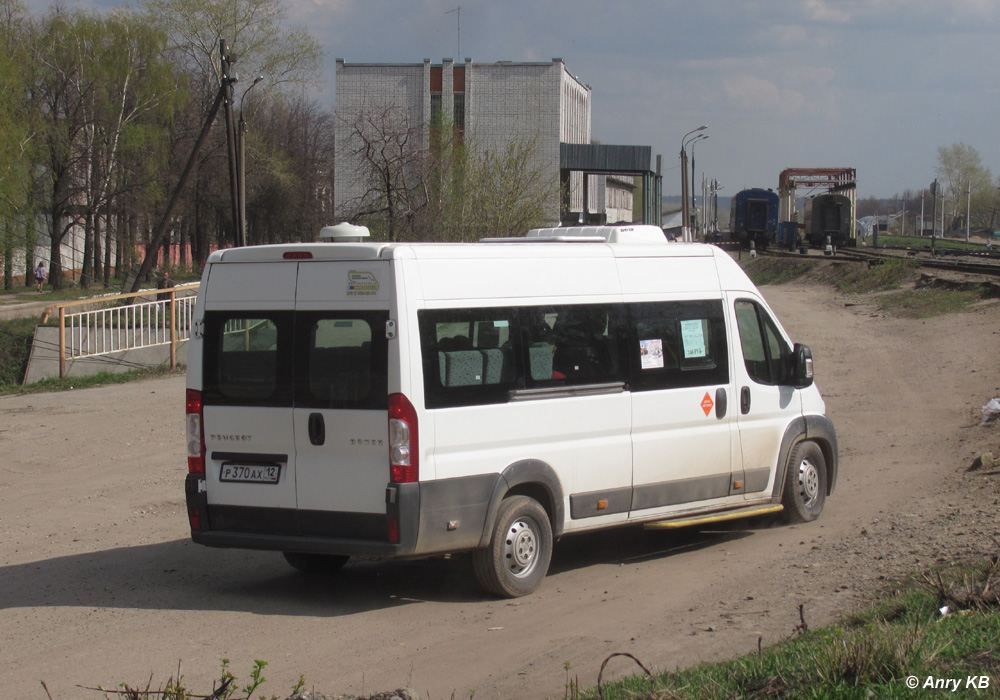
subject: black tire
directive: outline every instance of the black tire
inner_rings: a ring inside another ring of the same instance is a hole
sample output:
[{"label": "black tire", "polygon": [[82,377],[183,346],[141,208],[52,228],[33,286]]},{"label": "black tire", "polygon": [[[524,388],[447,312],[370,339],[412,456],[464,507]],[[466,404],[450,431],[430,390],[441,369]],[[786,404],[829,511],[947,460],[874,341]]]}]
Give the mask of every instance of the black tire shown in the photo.
[{"label": "black tire", "polygon": [[816,442],[804,441],[795,446],[790,455],[787,466],[782,501],[785,519],[788,523],[799,523],[810,522],[818,518],[824,507],[827,490],[827,470],[824,455]]},{"label": "black tire", "polygon": [[350,557],[342,555],[330,555],[310,553],[292,552],[287,551],[282,553],[287,562],[294,568],[302,572],[310,574],[320,574],[333,573],[341,569],[347,562]]},{"label": "black tire", "polygon": [[525,496],[512,496],[502,502],[495,521],[489,546],[473,551],[473,567],[478,582],[488,592],[501,597],[513,598],[527,595],[537,590],[547,573],[551,558],[553,544],[552,529],[547,513],[537,501]]}]

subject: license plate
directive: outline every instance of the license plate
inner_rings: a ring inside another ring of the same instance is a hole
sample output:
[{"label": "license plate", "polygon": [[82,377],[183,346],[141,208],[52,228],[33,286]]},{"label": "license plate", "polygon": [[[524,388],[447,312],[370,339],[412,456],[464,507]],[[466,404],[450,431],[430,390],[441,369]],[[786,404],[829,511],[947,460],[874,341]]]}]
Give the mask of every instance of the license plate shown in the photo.
[{"label": "license plate", "polygon": [[224,463],[221,468],[220,481],[229,482],[261,483],[272,484],[278,483],[280,474],[280,465],[248,465],[229,463]]}]

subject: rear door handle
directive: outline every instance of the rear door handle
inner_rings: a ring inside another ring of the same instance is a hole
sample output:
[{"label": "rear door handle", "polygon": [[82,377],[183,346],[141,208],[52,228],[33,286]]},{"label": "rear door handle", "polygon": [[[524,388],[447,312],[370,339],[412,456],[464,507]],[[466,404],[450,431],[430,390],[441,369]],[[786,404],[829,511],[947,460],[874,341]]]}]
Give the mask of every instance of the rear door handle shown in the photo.
[{"label": "rear door handle", "polygon": [[744,416],[749,413],[751,405],[751,393],[749,387],[742,387],[741,391],[740,404],[741,412]]},{"label": "rear door handle", "polygon": [[322,446],[325,442],[325,422],[321,413],[313,413],[309,415],[308,424],[308,429],[310,442],[316,446]]}]

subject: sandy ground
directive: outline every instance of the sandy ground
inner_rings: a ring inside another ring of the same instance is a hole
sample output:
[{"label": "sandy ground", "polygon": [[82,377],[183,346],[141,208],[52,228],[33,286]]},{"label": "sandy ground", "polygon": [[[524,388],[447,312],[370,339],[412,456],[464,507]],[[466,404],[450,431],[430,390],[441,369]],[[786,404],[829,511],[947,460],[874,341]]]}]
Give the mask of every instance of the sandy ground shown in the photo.
[{"label": "sandy ground", "polygon": [[[624,530],[566,538],[557,545],[550,575],[536,595],[514,601],[493,600],[478,592],[466,557],[402,563],[350,563],[337,577],[311,578],[294,573],[277,553],[213,550],[190,543],[184,508],[183,377],[63,393],[0,398],[0,646],[4,653],[0,698],[45,700],[44,680],[54,700],[103,697],[79,686],[162,685],[179,666],[189,689],[207,694],[223,657],[244,680],[256,658],[268,661],[264,691],[285,697],[300,675],[318,692],[365,694],[410,685],[426,699],[562,698],[567,674],[590,686],[608,654],[625,650],[659,671],[731,656],[788,637],[798,623],[800,603],[811,627],[846,615],[884,586],[921,567],[996,551],[1000,476],[965,470],[984,449],[1000,453],[1000,424],[979,425],[979,408],[1000,393],[1000,304],[986,304],[972,312],[921,321],[885,317],[863,302],[819,286],[793,285],[763,289],[790,334],[814,349],[818,380],[841,440],[841,474],[838,488],[818,522],[791,528],[758,521],[727,529],[658,533]],[[605,677],[638,670],[625,659],[614,660]]]}]

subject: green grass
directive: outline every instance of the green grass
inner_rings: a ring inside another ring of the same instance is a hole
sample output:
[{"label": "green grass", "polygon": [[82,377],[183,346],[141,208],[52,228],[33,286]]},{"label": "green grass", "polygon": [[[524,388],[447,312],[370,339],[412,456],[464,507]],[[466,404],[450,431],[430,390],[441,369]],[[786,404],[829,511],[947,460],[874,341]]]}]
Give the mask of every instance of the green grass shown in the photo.
[{"label": "green grass", "polygon": [[[880,234],[878,240],[880,247],[893,247],[930,248],[932,239],[928,237],[893,236]],[[934,243],[934,248],[949,248],[981,251],[985,248],[984,244],[971,242],[967,243],[963,240],[944,238],[935,238]]]},{"label": "green grass", "polygon": [[840,274],[834,282],[835,286],[842,292],[852,294],[861,294],[888,290],[897,288],[905,282],[910,281],[916,276],[918,265],[912,261],[902,258],[897,259],[886,259],[880,264],[871,266],[859,264],[851,264],[843,266]]},{"label": "green grass", "polygon": [[877,301],[879,308],[896,316],[907,318],[925,318],[945,314],[965,311],[984,298],[984,288],[964,289],[947,289],[931,287],[925,287],[912,290],[900,290],[880,297]]},{"label": "green grass", "polygon": [[[927,679],[960,679],[962,697],[1000,698],[1000,606],[995,588],[1000,585],[996,561],[989,561],[967,568],[958,567],[911,581],[869,609],[838,625],[801,633],[777,645],[728,661],[654,676],[636,676],[602,687],[605,700],[644,700],[793,698],[836,699],[955,697],[949,690],[924,688]],[[988,676],[988,689],[965,689],[966,678]],[[574,687],[572,697],[589,700],[600,697],[596,688],[578,692]],[[919,685],[915,691],[906,686],[907,676],[915,676]],[[948,616],[942,616],[939,609],[946,603],[952,608]]]},{"label": "green grass", "polygon": [[20,383],[23,379],[37,322],[37,318],[31,317],[0,322],[0,387]]},{"label": "green grass", "polygon": [[753,282],[760,286],[801,281],[832,285],[845,294],[859,295],[879,293],[874,299],[880,310],[904,318],[922,318],[965,311],[982,300],[997,295],[988,285],[964,284],[950,287],[943,281],[927,285],[921,282],[918,262],[905,258],[886,258],[883,263],[870,266],[831,258],[802,259],[783,257],[760,256],[755,259],[745,257],[739,262]]},{"label": "green grass", "polygon": [[823,262],[804,258],[793,258],[762,256],[754,258],[747,256],[739,261],[745,272],[757,286],[788,283],[799,279],[816,270]]},{"label": "green grass", "polygon": [[18,383],[0,383],[0,396],[19,394],[33,394],[37,393],[72,390],[127,383],[133,381],[184,373],[185,369],[180,366],[175,370],[171,370],[166,364],[161,366],[145,368],[121,373],[102,372],[97,374],[85,376],[61,378],[49,378],[25,386]]}]

